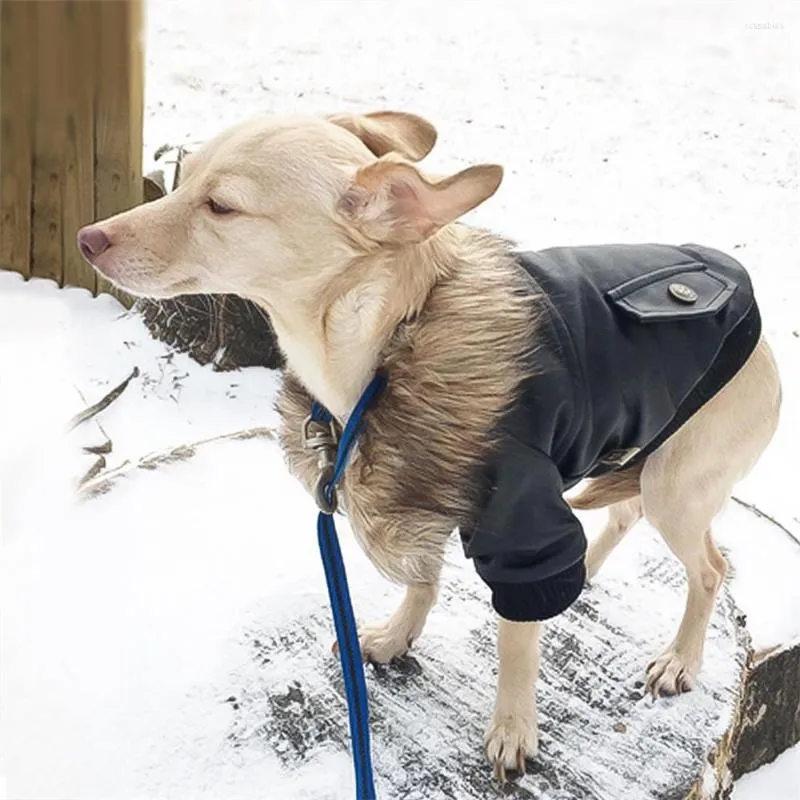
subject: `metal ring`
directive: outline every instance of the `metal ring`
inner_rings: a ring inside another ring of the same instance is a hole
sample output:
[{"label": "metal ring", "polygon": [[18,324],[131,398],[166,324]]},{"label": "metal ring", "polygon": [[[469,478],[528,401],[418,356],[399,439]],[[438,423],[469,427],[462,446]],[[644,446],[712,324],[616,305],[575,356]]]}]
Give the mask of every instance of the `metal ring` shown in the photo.
[{"label": "metal ring", "polygon": [[331,468],[324,471],[317,482],[314,493],[317,506],[322,513],[330,516],[336,513],[338,506],[338,501],[335,487],[330,484],[333,476],[333,469]]},{"label": "metal ring", "polygon": [[331,448],[335,450],[338,443],[338,439],[336,429],[333,421],[325,422],[313,418],[310,414],[304,419],[302,430],[303,441],[304,447],[310,449]]}]

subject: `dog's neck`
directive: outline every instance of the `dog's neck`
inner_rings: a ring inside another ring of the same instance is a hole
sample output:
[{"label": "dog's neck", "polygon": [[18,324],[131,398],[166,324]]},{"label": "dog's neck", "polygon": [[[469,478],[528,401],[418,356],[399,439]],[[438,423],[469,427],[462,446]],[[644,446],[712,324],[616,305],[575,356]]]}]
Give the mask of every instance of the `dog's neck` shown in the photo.
[{"label": "dog's neck", "polygon": [[348,309],[334,315],[333,324],[328,329],[316,319],[292,319],[286,314],[272,314],[273,325],[289,369],[296,375],[310,393],[341,421],[346,419],[375,371],[380,347],[374,334],[374,321],[370,319],[372,308],[367,306],[356,313],[345,313]]},{"label": "dog's neck", "polygon": [[436,281],[447,274],[447,265],[452,258],[461,236],[458,226],[451,226],[419,245],[361,256],[348,265],[319,295],[305,298],[300,302],[269,309],[274,328],[290,369],[313,396],[341,421],[345,421],[380,364],[382,354],[398,325],[419,313]]},{"label": "dog's neck", "polygon": [[[446,535],[457,525],[471,521],[486,485],[475,476],[483,473],[487,454],[497,442],[498,423],[512,407],[522,382],[530,378],[541,302],[534,284],[519,264],[510,242],[486,232],[467,229],[461,240],[441,253],[440,276],[426,295],[419,312],[387,334],[377,361],[364,370],[369,375],[376,364],[385,372],[389,383],[359,437],[359,456],[370,469],[351,468],[342,493],[356,534],[363,538],[373,560],[394,580],[420,579],[428,565],[426,551],[416,544],[430,536]],[[323,391],[304,386],[294,368],[289,370],[276,401],[282,418],[281,441],[292,469],[311,488],[320,477],[317,456],[303,446],[302,428],[315,392],[327,404]],[[413,529],[426,532],[409,545],[408,557],[398,558],[398,547],[410,539],[386,520],[397,512],[413,521]]]}]

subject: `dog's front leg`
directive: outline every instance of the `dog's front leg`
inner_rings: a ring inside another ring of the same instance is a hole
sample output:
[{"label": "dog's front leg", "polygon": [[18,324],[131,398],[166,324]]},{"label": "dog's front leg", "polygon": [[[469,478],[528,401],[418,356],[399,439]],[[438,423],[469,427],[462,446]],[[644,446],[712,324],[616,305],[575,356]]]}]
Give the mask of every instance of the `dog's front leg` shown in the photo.
[{"label": "dog's front leg", "polygon": [[498,617],[498,648],[499,668],[497,694],[493,716],[485,737],[487,756],[493,765],[495,775],[502,783],[507,769],[525,771],[525,759],[536,756],[538,744],[538,731],[535,686],[539,670],[539,644],[541,622],[512,622]]},{"label": "dog's front leg", "polygon": [[408,651],[412,644],[421,634],[429,613],[436,601],[438,590],[438,582],[423,584],[408,585],[403,602],[386,622],[362,626],[359,630],[359,636],[363,657],[367,660],[379,663],[386,663]]},{"label": "dog's front leg", "polygon": [[380,515],[379,506],[366,492],[351,497],[352,502],[348,508],[351,524],[366,554],[381,573],[390,580],[406,587],[405,595],[400,605],[387,621],[358,626],[363,659],[378,663],[386,663],[408,651],[412,644],[421,634],[429,613],[436,602],[447,540],[453,528],[449,521],[438,516],[407,510],[398,515]]}]

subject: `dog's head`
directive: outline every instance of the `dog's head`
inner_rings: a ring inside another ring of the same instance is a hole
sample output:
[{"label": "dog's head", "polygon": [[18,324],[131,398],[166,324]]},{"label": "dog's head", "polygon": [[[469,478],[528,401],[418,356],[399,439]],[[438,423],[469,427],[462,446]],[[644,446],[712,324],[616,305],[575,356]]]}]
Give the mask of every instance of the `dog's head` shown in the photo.
[{"label": "dog's head", "polygon": [[260,300],[270,307],[305,299],[313,302],[317,287],[333,279],[361,254],[382,247],[404,247],[422,241],[493,194],[503,177],[499,166],[477,166],[434,184],[412,164],[425,156],[435,144],[436,131],[428,122],[409,113],[381,112],[365,115],[338,115],[325,118],[261,119],[243,123],[220,135],[183,161],[181,186],[167,196],[79,230],[78,245],[87,261],[117,286],[134,295],[162,298],[191,293],[233,293]]}]

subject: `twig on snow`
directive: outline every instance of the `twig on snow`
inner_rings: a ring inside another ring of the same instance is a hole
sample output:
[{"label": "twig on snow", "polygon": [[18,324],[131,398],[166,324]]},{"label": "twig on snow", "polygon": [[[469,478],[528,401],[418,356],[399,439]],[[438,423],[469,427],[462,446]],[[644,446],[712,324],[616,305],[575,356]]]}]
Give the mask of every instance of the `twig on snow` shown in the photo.
[{"label": "twig on snow", "polygon": [[776,519],[763,511],[753,504],[747,502],[733,495],[732,499],[741,506],[751,511],[761,518],[765,519],[775,525],[800,546],[800,539],[788,528]]},{"label": "twig on snow", "polygon": [[[107,437],[105,442],[99,445],[94,445],[84,446],[82,449],[84,453],[96,455],[106,455],[112,452],[113,446],[112,440]],[[100,430],[107,436],[104,431]]]},{"label": "twig on snow", "polygon": [[275,439],[273,428],[257,427],[209,438],[188,444],[183,444],[148,454],[134,461],[127,460],[118,466],[104,472],[99,471],[90,475],[89,473],[79,482],[78,489],[79,494],[84,497],[93,497],[105,493],[111,489],[116,481],[137,469],[152,470],[168,464],[186,460],[195,455],[198,449],[207,444],[227,440],[231,441],[258,438]]},{"label": "twig on snow", "polygon": [[127,387],[131,380],[139,376],[140,373],[138,367],[134,367],[130,375],[121,383],[96,403],[76,415],[72,419],[68,425],[68,431],[71,431],[79,425],[95,416],[105,409],[119,397]]},{"label": "twig on snow", "polygon": [[106,458],[102,455],[99,456],[94,463],[79,481],[79,486],[82,486],[96,477],[106,466]]}]

